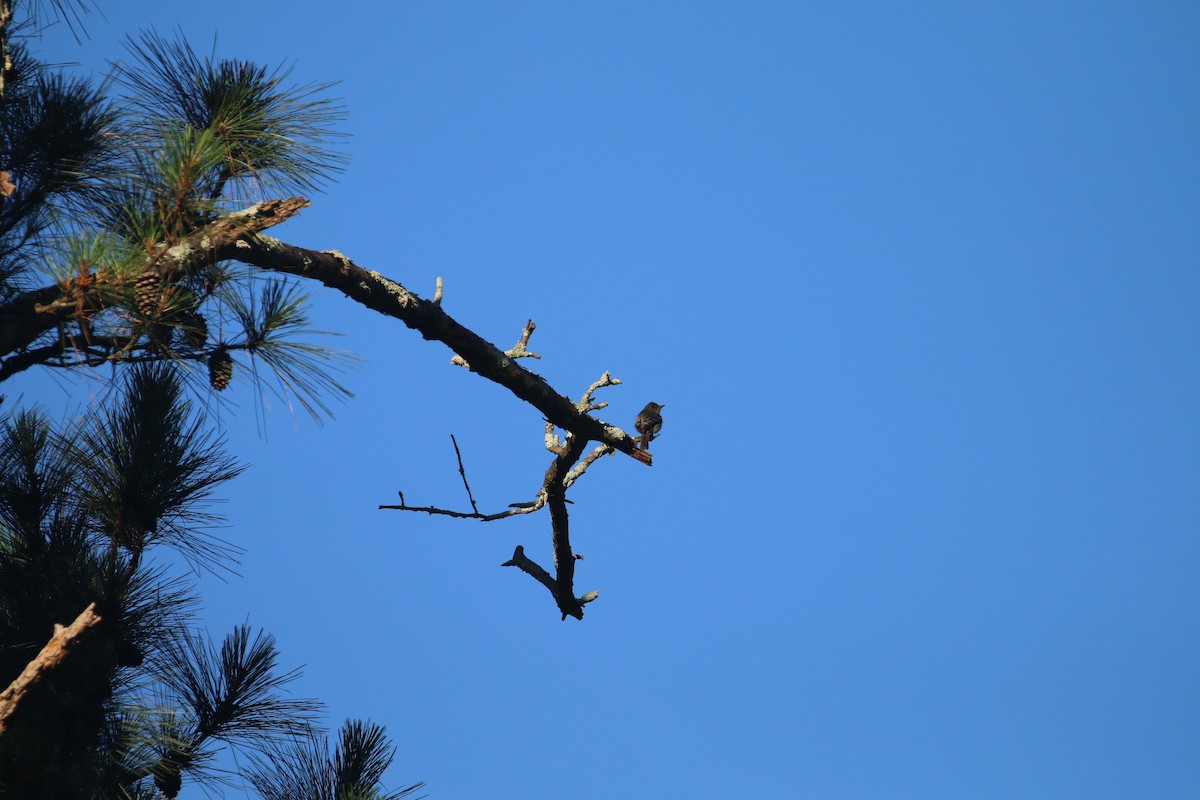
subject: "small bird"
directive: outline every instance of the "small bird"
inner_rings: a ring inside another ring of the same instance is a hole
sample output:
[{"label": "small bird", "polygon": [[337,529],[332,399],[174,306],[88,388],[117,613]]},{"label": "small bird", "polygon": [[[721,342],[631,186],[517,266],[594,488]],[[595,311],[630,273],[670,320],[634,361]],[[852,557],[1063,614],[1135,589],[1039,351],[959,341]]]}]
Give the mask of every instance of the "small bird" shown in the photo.
[{"label": "small bird", "polygon": [[665,404],[650,402],[638,414],[635,421],[635,428],[641,436],[640,445],[640,450],[647,450],[650,441],[658,435],[662,427],[662,419],[660,411]]}]

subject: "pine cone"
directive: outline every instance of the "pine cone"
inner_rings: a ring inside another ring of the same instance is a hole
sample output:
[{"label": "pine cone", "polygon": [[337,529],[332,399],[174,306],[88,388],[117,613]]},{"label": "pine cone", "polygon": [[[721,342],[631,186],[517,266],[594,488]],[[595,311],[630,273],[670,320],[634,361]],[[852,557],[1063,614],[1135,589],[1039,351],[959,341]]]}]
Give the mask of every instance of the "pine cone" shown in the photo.
[{"label": "pine cone", "polygon": [[158,313],[161,299],[161,277],[155,273],[148,272],[141,275],[134,284],[134,300],[137,311],[145,317],[154,317]]},{"label": "pine cone", "polygon": [[208,360],[209,381],[214,390],[221,391],[228,387],[232,376],[233,366],[233,359],[225,348],[221,347],[212,353]]},{"label": "pine cone", "polygon": [[170,324],[159,322],[150,326],[150,330],[153,342],[163,348],[169,349],[176,329]]},{"label": "pine cone", "polygon": [[179,766],[172,761],[164,757],[153,767],[154,783],[163,795],[171,800],[177,798],[182,785],[181,775]]},{"label": "pine cone", "polygon": [[120,666],[127,667],[136,667],[141,666],[144,662],[144,652],[140,647],[133,643],[123,639],[117,642],[116,648],[117,662]]},{"label": "pine cone", "polygon": [[182,320],[181,324],[184,340],[191,348],[198,350],[205,346],[208,336],[208,327],[205,318],[196,311],[187,311],[182,314]]}]

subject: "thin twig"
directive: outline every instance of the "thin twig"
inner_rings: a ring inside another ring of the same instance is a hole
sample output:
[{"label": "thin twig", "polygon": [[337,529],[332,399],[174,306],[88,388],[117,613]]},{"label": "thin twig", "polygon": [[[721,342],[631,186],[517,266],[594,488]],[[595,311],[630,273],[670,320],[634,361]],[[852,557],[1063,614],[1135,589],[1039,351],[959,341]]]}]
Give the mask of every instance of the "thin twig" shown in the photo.
[{"label": "thin twig", "polygon": [[459,470],[461,476],[473,510],[475,514],[479,513],[477,505],[474,499],[468,483],[463,464],[461,453],[457,444],[455,436],[451,434],[452,441],[458,462]]},{"label": "thin twig", "polygon": [[532,513],[541,509],[546,503],[545,493],[540,493],[534,501],[510,504],[507,510],[489,514],[484,514],[477,511],[471,512],[464,512],[430,506],[424,507],[410,506],[406,504],[402,493],[398,491],[401,501],[400,505],[379,505],[379,509],[399,510],[468,519],[477,519],[484,522],[497,520],[519,515]]}]

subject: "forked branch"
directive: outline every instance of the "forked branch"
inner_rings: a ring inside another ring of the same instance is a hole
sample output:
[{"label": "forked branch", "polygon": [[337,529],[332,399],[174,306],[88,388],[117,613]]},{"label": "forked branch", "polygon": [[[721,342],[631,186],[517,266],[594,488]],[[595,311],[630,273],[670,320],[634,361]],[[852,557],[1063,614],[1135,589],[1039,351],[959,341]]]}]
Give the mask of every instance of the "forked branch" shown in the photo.
[{"label": "forked branch", "polygon": [[[536,329],[536,325],[530,318],[523,329],[521,337],[515,345],[503,354],[510,358],[529,358],[540,359],[542,355],[528,351],[527,346],[532,333]],[[451,358],[451,364],[469,369],[471,367],[462,356],[456,355]]]},{"label": "forked branch", "polygon": [[[552,424],[547,421],[546,448],[556,456],[545,474],[541,487],[533,503],[513,504],[508,511],[487,515],[479,513],[470,490],[460,452],[454,439],[460,472],[474,512],[465,512],[433,507],[414,507],[406,504],[400,492],[401,505],[380,505],[385,508],[491,521],[538,510],[549,505],[550,511],[555,571],[553,575],[526,555],[524,547],[517,545],[513,556],[501,566],[516,566],[550,590],[564,620],[568,615],[582,620],[584,605],[596,599],[600,591],[592,591],[578,598],[574,593],[574,563],[582,557],[573,552],[570,541],[566,491],[599,458],[614,451],[608,444],[600,444],[584,456],[588,443],[587,438],[568,432],[564,440],[559,439]],[[593,396],[597,388],[621,384],[607,372],[590,386],[576,406],[584,412],[607,404],[596,402]]]}]

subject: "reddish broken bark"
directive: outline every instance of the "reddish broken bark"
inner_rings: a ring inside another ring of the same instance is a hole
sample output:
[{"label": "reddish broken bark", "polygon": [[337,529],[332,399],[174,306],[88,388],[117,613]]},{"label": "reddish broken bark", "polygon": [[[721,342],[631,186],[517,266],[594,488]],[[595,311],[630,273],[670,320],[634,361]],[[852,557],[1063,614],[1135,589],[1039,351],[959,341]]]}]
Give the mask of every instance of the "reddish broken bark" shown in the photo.
[{"label": "reddish broken bark", "polygon": [[95,612],[95,604],[91,603],[68,627],[56,626],[55,632],[49,641],[13,682],[0,695],[0,736],[5,733],[7,721],[17,709],[23,699],[42,678],[44,674],[62,664],[74,649],[92,633],[102,619]]}]

